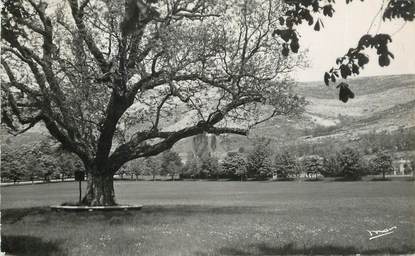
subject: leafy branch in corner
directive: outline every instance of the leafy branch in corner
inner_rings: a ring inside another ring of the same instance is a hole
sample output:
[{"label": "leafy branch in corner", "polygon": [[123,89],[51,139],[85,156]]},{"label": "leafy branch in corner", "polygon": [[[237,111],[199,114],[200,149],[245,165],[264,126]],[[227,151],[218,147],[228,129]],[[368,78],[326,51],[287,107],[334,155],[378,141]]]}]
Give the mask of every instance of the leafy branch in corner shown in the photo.
[{"label": "leafy branch in corner", "polygon": [[[324,25],[320,17],[333,17],[335,11],[333,7],[335,0],[285,0],[286,6],[286,10],[284,16],[279,18],[281,28],[274,31],[274,36],[276,35],[283,40],[282,54],[287,57],[290,52],[297,53],[299,49],[299,35],[296,29],[296,26],[306,23],[314,28],[315,31],[320,31]],[[350,48],[348,52],[343,56],[336,59],[336,66],[332,68],[324,74],[324,81],[327,86],[332,82],[335,83],[338,77],[345,79],[353,75],[359,75],[364,66],[369,63],[369,58],[364,51],[369,48],[374,48],[378,56],[378,62],[379,66],[384,67],[389,66],[391,59],[394,59],[394,55],[388,50],[388,43],[392,42],[392,35],[384,34],[378,34],[372,35],[368,33],[363,35],[360,39],[356,48]],[[406,22],[412,22],[415,17],[415,0],[388,0],[385,8],[381,7],[379,13],[383,12],[382,17],[383,21],[390,20],[401,19]],[[341,83],[336,87],[340,89],[339,99],[345,102],[350,98],[355,96],[346,83]],[[346,0],[346,4],[350,3],[354,0]]]}]

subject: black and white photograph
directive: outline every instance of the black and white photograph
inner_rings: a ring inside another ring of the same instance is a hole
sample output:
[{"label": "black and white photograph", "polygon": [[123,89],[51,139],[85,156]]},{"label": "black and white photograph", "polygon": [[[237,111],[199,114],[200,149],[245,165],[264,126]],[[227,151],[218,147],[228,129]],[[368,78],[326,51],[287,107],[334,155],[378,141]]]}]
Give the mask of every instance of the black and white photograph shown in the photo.
[{"label": "black and white photograph", "polygon": [[0,164],[1,256],[117,256],[324,255],[415,255],[415,0],[1,0],[1,56],[0,75],[1,93]]}]

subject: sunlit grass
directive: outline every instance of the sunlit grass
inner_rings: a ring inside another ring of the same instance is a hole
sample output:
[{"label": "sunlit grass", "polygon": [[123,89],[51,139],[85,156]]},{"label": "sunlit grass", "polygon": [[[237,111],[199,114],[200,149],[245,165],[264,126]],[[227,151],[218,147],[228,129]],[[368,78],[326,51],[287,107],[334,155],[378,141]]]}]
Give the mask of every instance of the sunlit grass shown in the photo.
[{"label": "sunlit grass", "polygon": [[[45,207],[2,210],[2,246],[18,255],[234,255],[324,254],[350,254],[411,253],[415,252],[414,238],[415,232],[413,191],[414,193],[414,182],[379,182],[283,183],[193,182],[135,183],[135,187],[126,186],[117,188],[121,195],[132,194],[126,198],[136,196],[140,200],[147,197],[150,202],[159,202],[159,204],[146,204],[142,211],[120,212],[84,212],[80,213],[54,212]],[[393,234],[370,241],[367,230],[377,230],[397,226]],[[145,189],[149,192],[144,195],[138,195]],[[7,201],[7,195],[1,199]]]}]

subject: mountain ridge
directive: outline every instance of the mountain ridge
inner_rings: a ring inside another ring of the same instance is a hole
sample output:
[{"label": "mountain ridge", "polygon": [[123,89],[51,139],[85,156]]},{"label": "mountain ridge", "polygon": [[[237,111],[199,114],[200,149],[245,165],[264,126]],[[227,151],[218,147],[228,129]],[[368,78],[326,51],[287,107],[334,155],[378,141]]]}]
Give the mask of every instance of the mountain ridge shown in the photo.
[{"label": "mountain ridge", "polygon": [[[357,96],[346,103],[338,101],[338,91],[334,85],[325,86],[323,82],[316,81],[312,82],[299,82],[294,86],[293,91],[307,99],[309,103],[306,107],[303,115],[294,119],[278,118],[270,121],[255,129],[248,138],[230,135],[220,136],[218,140],[220,155],[230,151],[236,151],[243,145],[251,145],[257,136],[261,136],[272,139],[277,143],[314,143],[328,139],[338,139],[349,140],[366,133],[374,131],[391,131],[415,127],[415,74],[363,77],[350,79],[346,81]],[[35,142],[48,137],[47,131],[36,129],[31,129],[27,133],[14,137],[6,134],[2,128],[2,144],[17,145]],[[191,138],[181,140],[174,146],[174,150],[180,152],[183,157],[188,154],[192,147]],[[186,124],[186,116],[184,115],[174,120],[173,126],[178,126]]]}]

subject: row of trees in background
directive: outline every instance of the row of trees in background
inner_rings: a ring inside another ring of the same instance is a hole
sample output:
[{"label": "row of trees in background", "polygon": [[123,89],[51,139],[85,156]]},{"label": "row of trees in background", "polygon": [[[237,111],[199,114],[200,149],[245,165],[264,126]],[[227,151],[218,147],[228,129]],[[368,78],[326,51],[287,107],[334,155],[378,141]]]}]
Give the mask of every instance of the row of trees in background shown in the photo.
[{"label": "row of trees in background", "polygon": [[[208,154],[202,157],[193,157],[184,164],[177,152],[167,151],[158,156],[135,160],[122,167],[117,173],[121,179],[141,179],[145,176],[149,176],[154,180],[159,176],[167,176],[173,179],[220,179],[245,180],[250,179],[263,180],[274,178],[281,180],[297,179],[302,174],[311,179],[316,179],[321,175],[325,177],[336,177],[348,180],[357,180],[366,175],[385,175],[393,172],[392,155],[386,152],[379,152],[371,158],[364,158],[359,151],[353,148],[346,148],[328,155],[310,155],[297,158],[292,154],[286,151],[274,153],[267,144],[259,143],[249,152],[229,152],[225,158],[221,161],[217,158]],[[62,150],[54,150],[46,143],[41,143],[35,147],[22,147],[17,150],[9,149],[2,153],[2,181],[41,180],[48,181],[52,178],[67,178],[72,177],[75,170],[79,170],[83,167],[78,159]],[[412,166],[405,166],[408,173],[414,169],[412,160]]]},{"label": "row of trees in background", "polygon": [[[385,175],[393,172],[393,159],[391,153],[385,151],[381,151],[370,157],[365,157],[355,148],[347,147],[340,150],[331,152],[325,155],[308,155],[301,157],[296,157],[291,153],[286,151],[275,153],[268,147],[262,144],[258,144],[245,157],[240,153],[233,154],[226,157],[221,166],[226,169],[229,163],[242,163],[242,166],[237,168],[234,164],[233,169],[238,170],[234,175],[243,175],[247,178],[262,179],[267,179],[271,177],[276,177],[283,180],[297,178],[302,174],[309,178],[317,178],[319,174],[325,177],[333,177],[342,178],[346,180],[357,180],[366,175],[377,175],[381,174],[385,179]],[[406,165],[405,169],[407,173],[411,172],[414,168],[414,160],[410,165]],[[240,171],[245,168],[246,172]],[[246,159],[243,163],[241,159]]]},{"label": "row of trees in background", "polygon": [[63,179],[73,177],[75,170],[82,170],[83,166],[79,159],[74,155],[69,153],[61,148],[55,148],[47,141],[41,141],[40,143],[29,145],[23,145],[17,148],[4,146],[1,155],[1,177],[3,182],[11,181],[15,182],[24,180],[28,181],[41,180],[47,182],[53,179]]},{"label": "row of trees in background", "polygon": [[[330,150],[320,150],[318,154],[296,157],[296,151],[291,152],[283,149],[275,153],[269,142],[260,139],[251,150],[242,149],[237,152],[229,152],[225,158],[221,160],[209,153],[195,154],[184,163],[178,153],[168,150],[157,156],[137,159],[124,165],[117,173],[121,178],[138,179],[150,176],[154,181],[157,176],[167,176],[173,180],[178,178],[197,179],[224,179],[243,180],[252,179],[263,180],[277,177],[282,180],[297,178],[302,174],[311,179],[317,179],[319,175],[327,177],[340,177],[350,180],[360,179],[362,176],[380,174],[385,178],[385,175],[393,171],[391,154],[386,151],[377,151],[372,157],[362,156],[367,154],[365,147],[359,152],[356,147],[338,148],[331,147]],[[3,181],[40,180],[48,181],[52,179],[72,177],[75,170],[82,170],[83,166],[77,157],[68,153],[64,149],[55,147],[48,141],[43,141],[33,145],[25,145],[18,148],[8,147],[4,149],[1,155],[1,176]],[[414,166],[406,166],[407,172],[413,171]]]},{"label": "row of trees in background", "polygon": [[[323,155],[311,155],[300,157],[296,157],[291,153],[284,151],[275,153],[267,143],[260,142],[255,145],[253,149],[247,152],[229,152],[223,160],[219,161],[217,157],[207,154],[200,157],[196,156],[191,157],[184,165],[178,154],[173,151],[167,151],[159,156],[151,157],[134,161],[123,167],[118,173],[122,177],[127,176],[131,178],[139,179],[140,175],[147,176],[152,176],[153,180],[159,175],[172,177],[171,179],[177,178],[186,179],[220,179],[245,180],[251,179],[260,180],[264,180],[272,178],[282,180],[298,179],[301,175],[311,179],[318,179],[319,176],[340,178],[347,180],[357,180],[366,175],[382,175],[384,179],[386,174],[390,174],[393,170],[393,166],[392,155],[386,151],[379,152],[371,157],[365,157],[357,149],[349,147]],[[414,167],[409,165],[405,168],[409,173]]]},{"label": "row of trees in background", "polygon": [[173,151],[168,150],[157,156],[134,160],[129,162],[123,166],[118,170],[116,174],[122,179],[126,176],[132,179],[138,179],[142,176],[151,176],[154,181],[158,175],[169,176],[173,180],[180,177],[179,176],[183,171],[183,164],[181,159],[178,153]]}]

